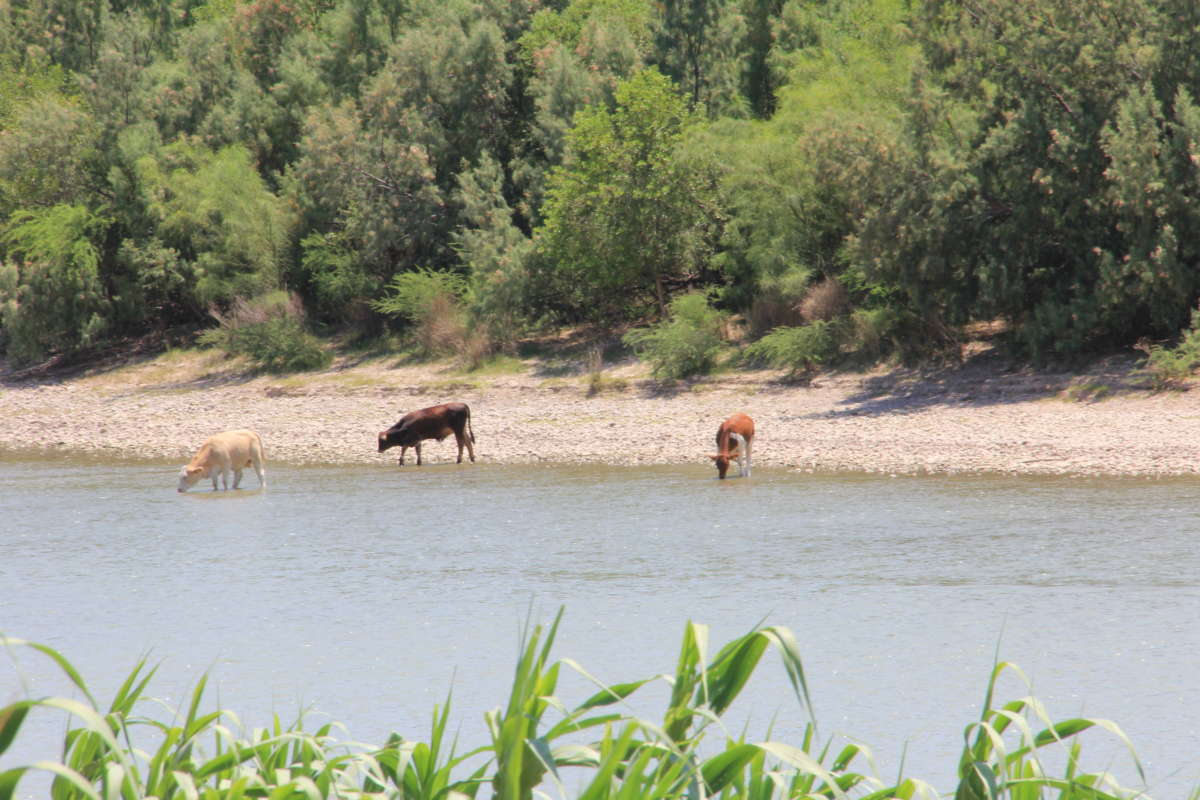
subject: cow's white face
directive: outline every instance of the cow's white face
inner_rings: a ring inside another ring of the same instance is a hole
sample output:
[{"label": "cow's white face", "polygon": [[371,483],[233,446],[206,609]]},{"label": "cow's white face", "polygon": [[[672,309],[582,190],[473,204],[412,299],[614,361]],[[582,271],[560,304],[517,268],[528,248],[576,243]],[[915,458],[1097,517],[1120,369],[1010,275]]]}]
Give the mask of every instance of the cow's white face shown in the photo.
[{"label": "cow's white face", "polygon": [[199,467],[191,467],[185,466],[180,469],[179,475],[178,492],[185,492],[201,478],[203,469]]}]

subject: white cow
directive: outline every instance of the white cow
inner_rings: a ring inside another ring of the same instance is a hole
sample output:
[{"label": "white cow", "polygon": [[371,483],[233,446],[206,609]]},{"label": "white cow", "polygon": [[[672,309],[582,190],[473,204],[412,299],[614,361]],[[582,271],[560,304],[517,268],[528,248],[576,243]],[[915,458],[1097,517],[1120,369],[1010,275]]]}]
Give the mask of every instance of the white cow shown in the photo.
[{"label": "white cow", "polygon": [[186,492],[190,487],[203,478],[211,478],[214,492],[218,487],[218,476],[222,479],[225,489],[229,488],[229,472],[233,473],[233,489],[238,489],[244,467],[253,466],[260,482],[260,488],[265,488],[265,476],[261,438],[256,432],[248,430],[235,430],[216,434],[205,441],[188,465],[181,467],[178,488],[178,492]]}]

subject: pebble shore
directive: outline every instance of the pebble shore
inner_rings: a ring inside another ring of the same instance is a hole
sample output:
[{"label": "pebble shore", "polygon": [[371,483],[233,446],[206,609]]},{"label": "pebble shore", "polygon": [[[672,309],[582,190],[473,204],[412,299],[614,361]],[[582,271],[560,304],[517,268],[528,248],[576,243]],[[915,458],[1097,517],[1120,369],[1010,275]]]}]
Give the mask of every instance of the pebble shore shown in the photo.
[{"label": "pebble shore", "polygon": [[[601,391],[595,393],[583,373],[546,375],[534,362],[522,373],[480,377],[439,366],[388,366],[385,361],[287,377],[247,374],[202,364],[173,365],[160,359],[63,378],[7,379],[0,382],[0,456],[5,452],[84,453],[116,458],[186,461],[207,435],[245,426],[261,433],[269,462],[395,465],[395,453],[377,454],[375,437],[407,411],[455,399],[470,404],[478,460],[493,463],[603,463],[620,465],[706,463],[718,422],[735,410],[750,414],[757,424],[754,465],[810,471],[850,471],[876,473],[973,473],[1159,476],[1195,474],[1200,463],[1200,392],[1154,390],[1127,364],[1098,368],[1086,374],[1041,373],[992,367],[961,367],[930,373],[885,368],[868,373],[830,373],[799,383],[778,372],[738,372],[675,384],[651,380],[632,365],[605,370]],[[453,439],[424,445],[428,463],[455,459]]]}]

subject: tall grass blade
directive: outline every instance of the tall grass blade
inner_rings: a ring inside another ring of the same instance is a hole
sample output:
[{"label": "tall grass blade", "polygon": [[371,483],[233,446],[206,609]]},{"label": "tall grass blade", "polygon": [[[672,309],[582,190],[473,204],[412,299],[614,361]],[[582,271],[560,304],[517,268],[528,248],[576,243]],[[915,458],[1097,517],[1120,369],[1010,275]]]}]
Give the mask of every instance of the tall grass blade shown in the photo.
[{"label": "tall grass blade", "polygon": [[18,701],[0,710],[0,756],[6,751],[15,738],[23,721],[34,704],[34,701]]},{"label": "tall grass blade", "polygon": [[778,742],[764,742],[757,745],[762,750],[774,757],[798,770],[812,774],[820,780],[823,786],[817,789],[817,793],[842,800],[846,800],[848,796],[832,773],[806,752],[798,748]]},{"label": "tall grass blade", "polygon": [[701,772],[705,784],[710,792],[720,792],[738,778],[752,761],[764,753],[762,749],[752,744],[739,744],[728,748],[723,752],[702,763]]},{"label": "tall grass blade", "polygon": [[82,677],[73,666],[60,654],[56,650],[44,645],[15,638],[0,636],[0,646],[9,647],[25,646],[42,653],[52,659],[82,693],[93,707],[99,707]]},{"label": "tall grass blade", "polygon": [[[563,612],[561,608],[550,626],[525,624],[507,703],[484,716],[491,743],[459,756],[448,732],[452,695],[433,709],[428,742],[408,741],[394,733],[382,747],[360,751],[332,739],[333,723],[305,733],[303,715],[288,728],[276,714],[267,727],[247,731],[231,711],[201,709],[208,676],[201,677],[171,724],[131,714],[156,671],[140,659],[116,692],[107,715],[82,701],[60,698],[21,701],[0,709],[0,754],[11,749],[33,708],[59,709],[70,717],[59,764],[42,762],[0,772],[0,800],[13,800],[29,770],[51,773],[50,800],[256,800],[371,797],[380,800],[472,800],[486,782],[493,800],[524,800],[572,793],[563,779],[567,766],[589,771],[574,794],[582,800],[840,800],[932,800],[939,795],[929,784],[898,775],[890,787],[878,780],[869,748],[855,742],[835,751],[831,743],[817,744],[815,720],[806,724],[799,747],[772,740],[723,739],[724,747],[713,754],[705,739],[744,690],[768,647],[779,649],[796,698],[812,714],[797,643],[787,628],[757,627],[727,643],[708,661],[708,627],[688,622],[673,675],[609,685],[600,682],[571,660],[549,660]],[[1144,784],[1143,770],[1127,737],[1115,724],[1101,719],[1075,718],[1054,722],[1033,695],[994,707],[998,677],[1017,668],[997,661],[989,677],[984,711],[964,732],[955,800],[1128,800],[1136,796],[1108,773],[1082,771],[1080,735],[1097,728],[1115,734],[1128,748]],[[648,683],[659,678],[671,684],[671,700],[660,727],[616,707]],[[556,695],[560,669],[564,662],[599,687],[573,708]],[[1038,756],[1055,744],[1065,748],[1066,768],[1062,776],[1047,776]],[[145,731],[153,736],[158,749],[135,746],[133,734]],[[870,770],[850,771],[855,759],[866,759]],[[468,771],[466,761],[490,755]]]},{"label": "tall grass blade", "polygon": [[0,773],[0,800],[13,800],[17,788],[21,778],[32,768],[28,767],[17,767],[19,768],[10,769]]},{"label": "tall grass blade", "polygon": [[89,781],[77,772],[60,763],[45,761],[39,761],[32,764],[33,768],[55,774],[55,783],[62,782],[69,785],[81,795],[92,800],[102,800],[101,796],[93,787]]}]

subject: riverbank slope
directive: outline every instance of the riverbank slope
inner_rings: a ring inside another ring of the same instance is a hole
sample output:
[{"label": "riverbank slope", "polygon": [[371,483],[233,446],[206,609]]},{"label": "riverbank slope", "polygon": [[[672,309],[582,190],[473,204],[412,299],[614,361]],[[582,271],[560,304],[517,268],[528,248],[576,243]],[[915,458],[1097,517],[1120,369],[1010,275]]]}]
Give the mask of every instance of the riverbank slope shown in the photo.
[{"label": "riverbank slope", "polygon": [[[175,351],[70,373],[33,375],[0,374],[0,453],[29,450],[185,461],[210,433],[245,426],[262,433],[269,462],[395,464],[395,453],[376,453],[376,435],[409,410],[455,399],[471,404],[479,460],[494,463],[551,462],[633,464],[705,463],[718,423],[733,411],[745,411],[757,421],[754,465],[797,469],[905,473],[981,472],[1132,475],[1179,475],[1196,473],[1200,452],[1194,433],[1200,425],[1200,392],[1154,391],[1132,357],[1110,358],[1080,372],[1033,371],[985,358],[937,371],[883,368],[861,373],[826,372],[799,383],[776,371],[730,372],[690,382],[666,383],[649,379],[644,365],[632,361],[606,367],[597,384],[579,361],[538,359],[511,362],[504,371],[461,372],[450,363],[407,365],[386,356],[339,358],[330,370],[283,377],[257,374],[210,351]],[[453,439],[425,445],[428,464],[454,460]]]}]

